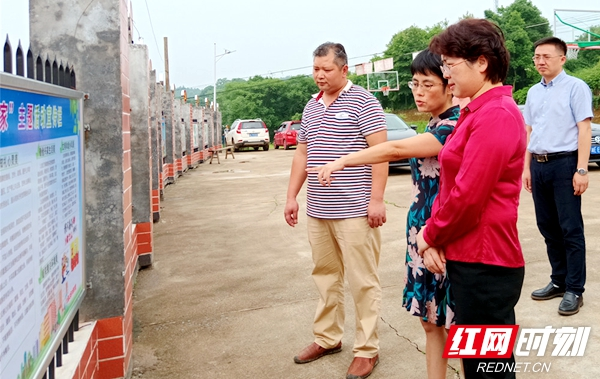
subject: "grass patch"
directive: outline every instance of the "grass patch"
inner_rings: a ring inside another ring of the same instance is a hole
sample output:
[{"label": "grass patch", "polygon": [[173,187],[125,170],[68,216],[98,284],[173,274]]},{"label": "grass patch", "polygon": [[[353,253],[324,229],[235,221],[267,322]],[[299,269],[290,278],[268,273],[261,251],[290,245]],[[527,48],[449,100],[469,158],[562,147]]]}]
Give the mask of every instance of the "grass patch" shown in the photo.
[{"label": "grass patch", "polygon": [[410,125],[417,125],[417,130],[416,128],[417,133],[424,133],[427,125],[429,123],[426,121],[415,121],[413,122],[406,122]]},{"label": "grass patch", "polygon": [[400,111],[397,115],[405,121],[409,125],[416,125],[417,127],[416,131],[419,133],[423,133],[429,121],[430,117],[430,113],[425,113],[419,112],[415,109],[408,109]]}]

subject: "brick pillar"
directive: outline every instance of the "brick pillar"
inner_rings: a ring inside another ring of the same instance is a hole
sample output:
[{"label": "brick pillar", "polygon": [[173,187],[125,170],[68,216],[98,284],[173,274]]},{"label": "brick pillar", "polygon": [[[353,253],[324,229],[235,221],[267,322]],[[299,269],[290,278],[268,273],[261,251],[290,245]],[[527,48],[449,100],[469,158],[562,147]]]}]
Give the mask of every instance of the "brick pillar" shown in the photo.
[{"label": "brick pillar", "polygon": [[182,176],[185,168],[183,162],[184,155],[185,145],[182,141],[182,137],[185,138],[183,121],[182,114],[182,100],[175,99],[173,103],[173,118],[174,122],[173,126],[174,150],[175,172],[175,176]]},{"label": "brick pillar", "polygon": [[[202,133],[201,110],[199,107],[193,107],[192,112],[192,146],[194,150],[194,154],[192,160],[193,164],[195,165],[199,164],[202,160],[201,151],[202,153],[202,141],[201,137]],[[196,145],[196,140],[198,142]]]},{"label": "brick pillar", "polygon": [[164,88],[162,105],[165,131],[163,135],[165,138],[163,142],[166,153],[163,170],[165,172],[163,184],[165,186],[176,181],[175,150],[174,138],[175,124],[175,120],[173,108],[174,100],[173,92],[169,88]]},{"label": "brick pillar", "polygon": [[216,145],[220,147],[221,147],[223,139],[222,138],[222,133],[221,112],[217,110],[213,115],[214,119],[213,124],[214,122],[215,144]]},{"label": "brick pillar", "polygon": [[214,127],[214,111],[211,109],[206,109],[205,112],[205,119],[207,123],[208,128],[207,141],[208,147],[210,148],[215,146],[215,141],[214,134],[215,136]]},{"label": "brick pillar", "polygon": [[199,123],[201,124],[199,125],[201,140],[200,146],[201,156],[201,160],[203,161],[208,158],[208,154],[207,150],[208,144],[208,127],[207,122],[206,107],[201,107],[200,110]]},{"label": "brick pillar", "polygon": [[91,7],[89,0],[30,0],[30,29],[32,50],[46,53],[52,56],[57,50],[75,68],[77,75],[77,88],[91,96],[84,102],[83,122],[92,128],[85,134],[85,191],[84,195],[86,219],[85,264],[87,293],[80,309],[81,321],[97,320],[97,349],[89,353],[98,358],[94,364],[98,371],[93,377],[104,378],[126,377],[130,368],[132,345],[132,299],[133,281],[136,259],[132,237],[132,207],[130,133],[129,29],[127,0],[96,0]]},{"label": "brick pillar", "polygon": [[155,92],[158,122],[159,127],[158,134],[158,148],[160,156],[159,165],[159,185],[160,199],[163,200],[163,193],[168,176],[167,165],[166,160],[167,162],[166,129],[166,111],[165,107],[166,103],[165,87],[163,82],[157,82]]},{"label": "brick pillar", "polygon": [[193,143],[192,139],[193,135],[192,114],[192,105],[188,103],[183,104],[181,113],[183,122],[185,139],[183,142],[185,143],[184,149],[186,153],[184,161],[187,168],[191,167],[193,163],[192,159],[193,157]]},{"label": "brick pillar", "polygon": [[131,103],[131,154],[132,200],[133,204],[132,221],[134,225],[135,245],[138,256],[138,262],[141,267],[150,266],[153,260],[152,221],[152,199],[151,182],[152,178],[151,167],[151,132],[150,99],[149,54],[147,45],[130,45],[130,71]]},{"label": "brick pillar", "polygon": [[151,142],[151,160],[152,164],[151,168],[152,186],[152,221],[157,223],[160,218],[160,203],[162,187],[162,147],[161,143],[162,137],[161,133],[162,113],[162,102],[159,95],[162,88],[156,81],[156,70],[150,71],[150,90],[149,94],[150,98]]}]

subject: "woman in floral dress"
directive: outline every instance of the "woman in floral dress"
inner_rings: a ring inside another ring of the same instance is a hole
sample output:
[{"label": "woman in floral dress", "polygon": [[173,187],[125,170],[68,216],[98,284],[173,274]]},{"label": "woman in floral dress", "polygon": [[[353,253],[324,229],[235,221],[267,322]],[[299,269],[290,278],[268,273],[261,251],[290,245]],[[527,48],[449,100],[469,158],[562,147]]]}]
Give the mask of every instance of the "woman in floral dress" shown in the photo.
[{"label": "woman in floral dress", "polygon": [[416,56],[411,66],[412,80],[408,84],[412,91],[418,110],[422,112],[429,112],[432,117],[424,133],[408,139],[389,141],[361,151],[347,155],[324,166],[308,169],[319,172],[319,181],[324,185],[329,185],[335,178],[333,172],[341,170],[345,167],[411,158],[412,186],[413,203],[409,209],[406,228],[407,243],[405,287],[403,295],[403,306],[413,315],[419,317],[426,334],[426,355],[428,378],[446,378],[447,360],[442,358],[446,337],[446,330],[454,321],[454,304],[450,297],[449,284],[445,274],[434,274],[426,269],[421,258],[417,253],[416,236],[431,214],[431,208],[439,189],[439,165],[437,156],[444,144],[447,136],[451,134],[459,116],[459,106],[453,106],[452,92],[441,70],[442,63],[441,58],[426,49]]}]

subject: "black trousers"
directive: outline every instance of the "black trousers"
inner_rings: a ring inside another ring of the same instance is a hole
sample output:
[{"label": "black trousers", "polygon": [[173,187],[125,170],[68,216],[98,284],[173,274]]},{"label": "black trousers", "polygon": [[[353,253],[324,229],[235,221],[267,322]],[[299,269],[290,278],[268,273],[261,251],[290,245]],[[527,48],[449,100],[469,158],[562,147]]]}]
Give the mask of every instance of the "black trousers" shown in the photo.
[{"label": "black trousers", "polygon": [[578,295],[583,294],[586,277],[584,224],[581,212],[581,196],[575,196],[572,181],[577,168],[577,155],[572,155],[541,163],[533,159],[531,165],[532,192],[535,208],[537,224],[539,230],[545,240],[549,261],[552,269],[551,281],[560,288]]},{"label": "black trousers", "polygon": [[[514,308],[520,297],[524,276],[524,267],[518,268],[512,268],[476,263],[466,263],[454,261],[447,261],[446,267],[451,289],[455,302],[455,319],[457,325],[512,325],[516,324]],[[514,372],[485,372],[478,368],[483,364],[494,363],[506,363],[514,367],[514,355],[507,359],[487,359],[473,358],[463,359],[463,364],[465,379],[483,378],[506,379],[517,377]]]}]

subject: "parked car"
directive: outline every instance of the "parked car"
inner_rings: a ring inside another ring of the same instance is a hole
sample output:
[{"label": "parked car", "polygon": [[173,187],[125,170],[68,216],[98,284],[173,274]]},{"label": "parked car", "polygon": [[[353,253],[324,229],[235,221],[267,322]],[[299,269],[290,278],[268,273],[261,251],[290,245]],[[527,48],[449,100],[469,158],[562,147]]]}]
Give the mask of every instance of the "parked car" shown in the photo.
[{"label": "parked car", "polygon": [[265,123],[260,119],[245,119],[247,120],[236,119],[230,129],[226,134],[226,144],[229,146],[234,146],[234,150],[238,152],[241,147],[252,147],[256,150],[258,150],[260,146],[265,151],[269,150],[270,139],[269,132]]},{"label": "parked car", "polygon": [[[591,123],[592,134],[591,141],[591,149],[590,154],[589,163],[595,163],[600,167],[600,124],[595,123]],[[518,106],[522,114],[525,108],[525,105],[518,105]]]},{"label": "parked car", "polygon": [[600,124],[594,123],[591,124],[592,130],[592,142],[590,155],[589,162],[596,163],[600,167]]},{"label": "parked car", "polygon": [[[394,114],[389,113],[385,113],[386,122],[387,128],[387,137],[388,141],[394,140],[398,140],[412,137],[418,134],[415,132],[416,127],[412,127],[408,125],[398,116]],[[399,161],[389,162],[389,167],[400,167],[409,165],[408,159],[400,160]]]},{"label": "parked car", "polygon": [[292,121],[284,121],[276,131],[274,135],[273,141],[274,149],[278,149],[282,145],[286,151],[290,147],[297,145],[297,133],[300,129],[301,121],[297,120]]}]

